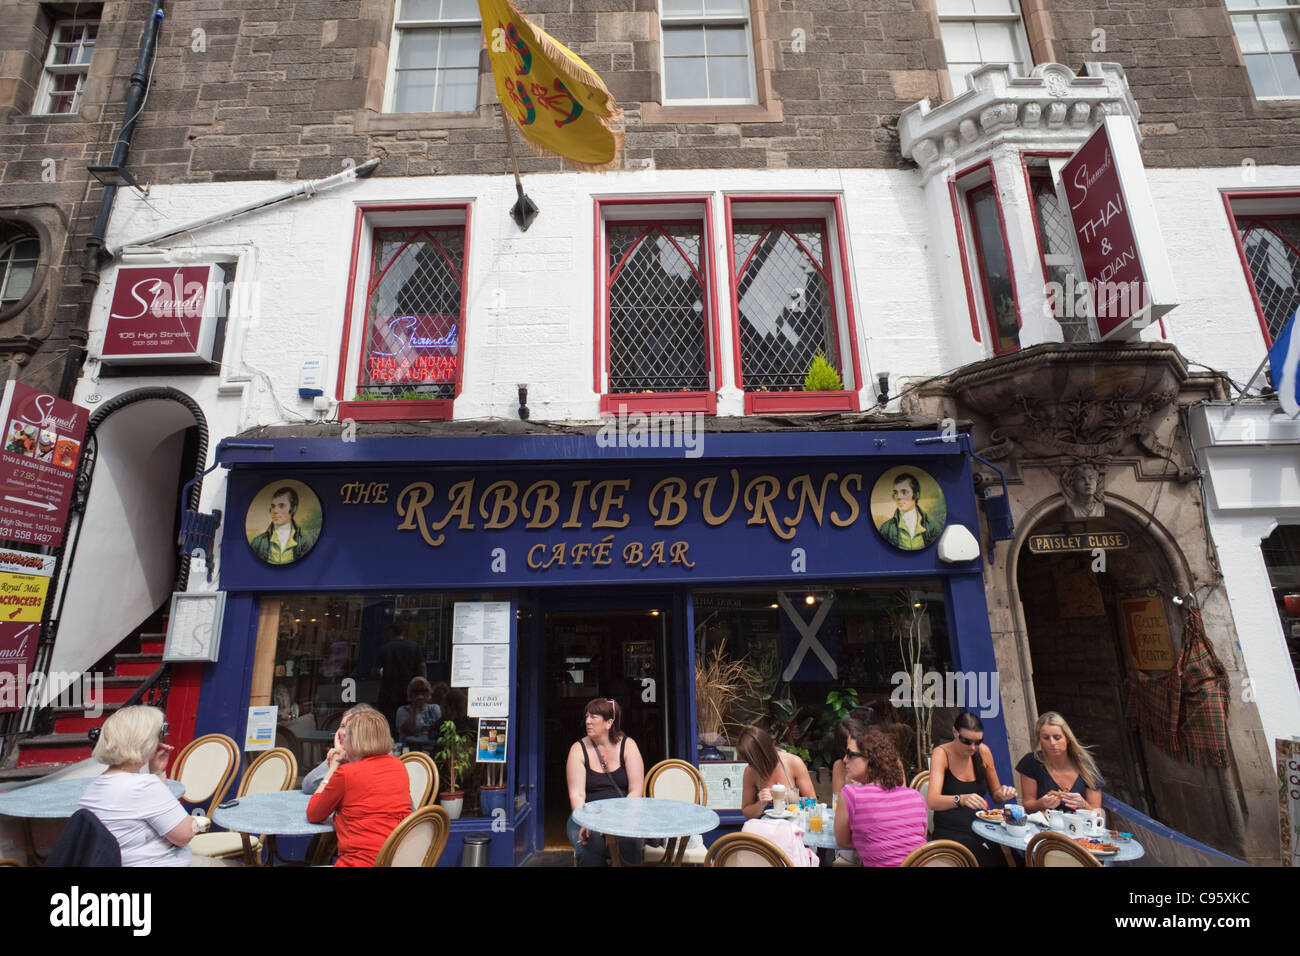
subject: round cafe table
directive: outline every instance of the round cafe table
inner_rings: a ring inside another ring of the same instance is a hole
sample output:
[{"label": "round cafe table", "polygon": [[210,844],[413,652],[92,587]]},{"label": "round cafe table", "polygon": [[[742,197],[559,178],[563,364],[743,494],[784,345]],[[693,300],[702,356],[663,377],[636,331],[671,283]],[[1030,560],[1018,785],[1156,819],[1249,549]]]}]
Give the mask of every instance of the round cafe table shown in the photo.
[{"label": "round cafe table", "polygon": [[332,818],[320,824],[308,822],[305,814],[310,797],[299,790],[289,790],[246,795],[238,799],[238,806],[215,810],[212,815],[213,822],[226,829],[243,835],[246,854],[251,854],[251,846],[246,835],[263,835],[266,839],[269,862],[276,860],[275,840],[277,835],[300,836],[334,832]]},{"label": "round cafe table", "polygon": [[604,834],[615,866],[623,866],[616,837],[669,840],[665,850],[664,865],[680,866],[687,839],[692,835],[705,833],[718,827],[720,820],[716,812],[693,803],[658,798],[624,797],[586,803],[572,812],[573,819],[579,826]]},{"label": "round cafe table", "polygon": [[[32,784],[0,794],[0,815],[22,818],[26,851],[30,865],[39,865],[44,859],[36,850],[30,821],[34,819],[59,819],[72,817],[78,809],[81,798],[89,785],[99,775],[92,775]],[[186,788],[177,780],[165,779],[166,783],[173,795],[180,797]]]},{"label": "round cafe table", "polygon": [[[977,819],[972,822],[972,830],[979,836],[992,842],[1024,852],[1030,840],[1040,832],[1059,832],[1027,820],[1026,833],[1022,837],[1009,834],[1004,826]],[[1135,840],[1117,843],[1120,849],[1116,855],[1108,857],[1097,857],[1098,861],[1107,866],[1116,863],[1139,859],[1145,855],[1145,851],[1139,842]]]}]

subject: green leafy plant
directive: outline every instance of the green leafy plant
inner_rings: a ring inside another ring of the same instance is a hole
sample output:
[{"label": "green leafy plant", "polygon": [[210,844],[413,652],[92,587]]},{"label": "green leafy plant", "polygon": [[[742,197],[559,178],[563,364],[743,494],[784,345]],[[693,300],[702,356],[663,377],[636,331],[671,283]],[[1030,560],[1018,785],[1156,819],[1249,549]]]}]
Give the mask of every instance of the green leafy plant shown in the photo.
[{"label": "green leafy plant", "polygon": [[370,392],[358,393],[354,401],[386,401],[409,400],[429,400],[432,396],[421,391],[408,389],[409,390],[386,392]]},{"label": "green leafy plant", "polygon": [[463,778],[467,776],[474,765],[475,747],[476,742],[473,733],[458,733],[454,721],[448,720],[440,724],[438,742],[439,750],[435,756],[445,771],[443,791],[449,793],[458,792],[456,784],[458,773]]},{"label": "green leafy plant", "polygon": [[804,391],[842,391],[844,387],[840,374],[830,365],[822,351],[818,350],[813,360],[804,382]]}]

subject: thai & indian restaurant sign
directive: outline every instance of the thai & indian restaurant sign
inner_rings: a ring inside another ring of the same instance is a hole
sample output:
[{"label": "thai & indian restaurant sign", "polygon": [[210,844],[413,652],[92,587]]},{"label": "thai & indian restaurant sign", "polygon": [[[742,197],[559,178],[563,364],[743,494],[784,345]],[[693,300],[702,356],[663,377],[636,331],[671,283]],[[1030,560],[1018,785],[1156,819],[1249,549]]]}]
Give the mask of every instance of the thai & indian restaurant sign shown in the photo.
[{"label": "thai & indian restaurant sign", "polygon": [[1132,120],[1125,116],[1107,116],[1099,128],[1062,167],[1061,177],[1094,315],[1103,341],[1131,324],[1139,328],[1157,320],[1176,305],[1172,274],[1147,183]]},{"label": "thai & indian restaurant sign", "polygon": [[923,468],[904,461],[831,462],[815,468],[765,461],[735,465],[594,463],[523,468],[349,470],[233,470],[228,501],[232,514],[245,515],[245,535],[227,533],[223,540],[223,584],[227,589],[379,584],[392,588],[784,579],[803,575],[952,573],[970,568],[939,563],[934,545],[948,523],[978,528],[975,502],[962,456],[925,457]]}]

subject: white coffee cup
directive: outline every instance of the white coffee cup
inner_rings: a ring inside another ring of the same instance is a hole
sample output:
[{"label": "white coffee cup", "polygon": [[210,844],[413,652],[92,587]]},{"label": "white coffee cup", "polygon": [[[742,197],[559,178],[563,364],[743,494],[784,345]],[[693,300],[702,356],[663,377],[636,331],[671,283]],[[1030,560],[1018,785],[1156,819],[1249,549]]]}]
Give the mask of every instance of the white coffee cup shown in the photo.
[{"label": "white coffee cup", "polygon": [[1045,811],[1048,826],[1053,830],[1062,831],[1066,830],[1066,822],[1065,815],[1062,811],[1054,809],[1050,809]]},{"label": "white coffee cup", "polygon": [[773,808],[779,812],[785,810],[787,789],[784,785],[776,784],[771,789],[772,794]]}]

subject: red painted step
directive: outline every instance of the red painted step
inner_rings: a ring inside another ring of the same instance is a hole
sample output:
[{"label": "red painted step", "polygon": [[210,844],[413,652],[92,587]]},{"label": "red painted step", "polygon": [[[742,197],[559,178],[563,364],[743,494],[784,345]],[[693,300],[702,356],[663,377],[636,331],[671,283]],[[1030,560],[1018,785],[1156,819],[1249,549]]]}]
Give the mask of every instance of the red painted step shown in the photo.
[{"label": "red painted step", "polygon": [[103,700],[105,704],[117,703],[118,704],[126,702],[139,687],[144,679],[134,678],[109,678],[105,680],[103,690]]},{"label": "red painted step", "polygon": [[132,676],[147,677],[153,674],[161,664],[161,655],[143,655],[118,655],[115,661],[115,675],[121,677]]},{"label": "red painted step", "polygon": [[112,705],[104,704],[102,708],[103,713],[98,716],[88,716],[81,712],[63,714],[56,717],[53,732],[57,734],[84,734],[92,728],[102,726],[107,717],[116,709]]},{"label": "red painted step", "polygon": [[56,746],[41,745],[21,747],[16,766],[21,767],[28,767],[41,764],[67,764],[90,758],[92,747],[88,740],[81,744]]}]

